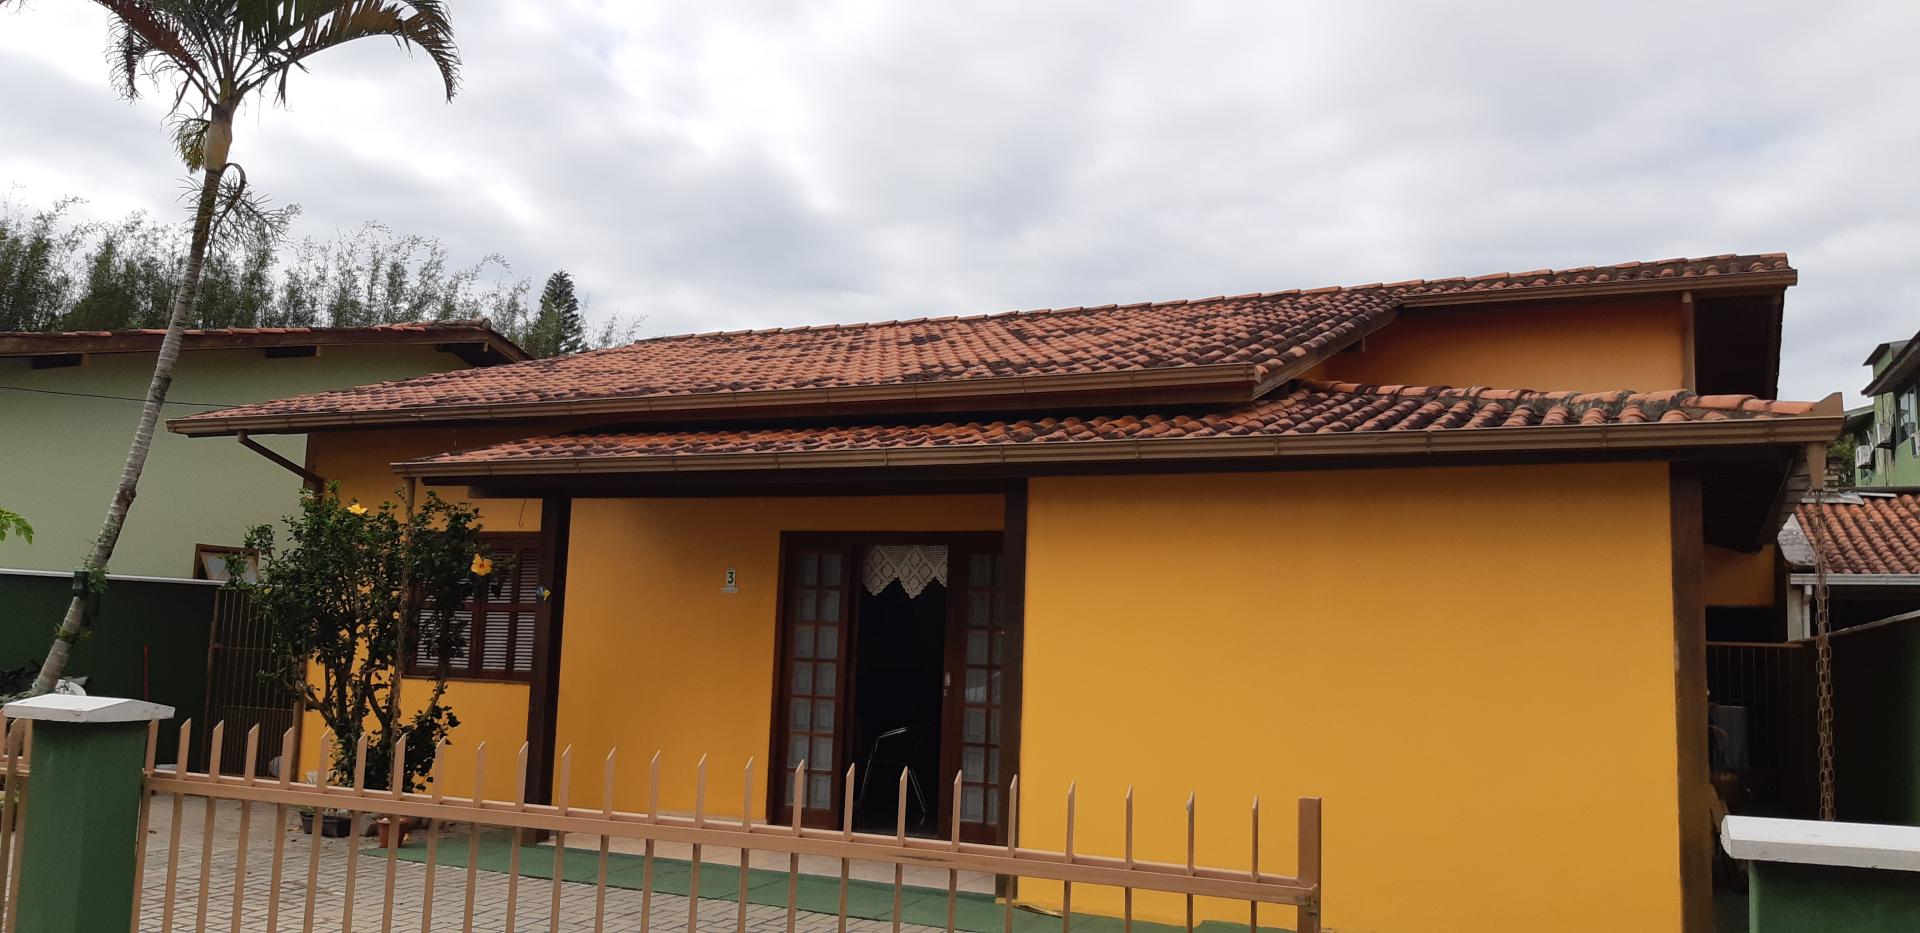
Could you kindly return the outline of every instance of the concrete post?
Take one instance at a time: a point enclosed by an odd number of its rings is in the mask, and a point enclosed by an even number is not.
[[[21,853],[17,929],[37,931],[117,931],[131,929],[139,813],[148,722],[173,716],[172,708],[142,701],[103,697],[46,695],[5,705],[8,720],[34,720],[34,744]]]

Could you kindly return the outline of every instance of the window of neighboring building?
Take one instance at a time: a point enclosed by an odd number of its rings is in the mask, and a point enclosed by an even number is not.
[[[498,581],[498,590],[467,602],[453,614],[452,622],[465,631],[465,648],[446,659],[450,678],[530,681],[541,596],[542,557],[538,534],[485,534],[481,536],[497,567],[506,573]],[[430,645],[419,644],[407,660],[408,675],[432,677],[438,664]]]
[[[1897,396],[1896,407],[1898,411],[1898,436],[1896,441],[1912,441],[1915,455],[1920,455],[1920,386],[1909,386]]]
[[[227,581],[230,577],[230,566],[237,565],[243,567],[243,579],[250,583],[258,582],[259,561],[257,552],[252,549],[242,547],[196,544],[192,579],[200,580]]]

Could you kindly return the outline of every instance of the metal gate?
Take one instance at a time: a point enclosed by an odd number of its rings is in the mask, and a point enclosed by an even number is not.
[[[270,676],[273,661],[269,628],[245,592],[222,588],[215,597],[209,644],[206,713],[210,721],[228,723],[219,760],[225,763],[224,773],[240,773],[244,759],[244,736],[257,725],[261,734],[279,735],[296,726],[295,699]],[[207,742],[193,742],[190,769],[206,771],[211,737]],[[255,768],[258,776],[272,776],[276,758],[262,755]]]
[[[1812,650],[1800,643],[1715,643],[1707,644],[1707,677],[1710,700],[1715,707],[1734,707],[1742,711],[1736,716],[1715,716],[1720,729],[1738,729],[1741,734],[1717,736],[1721,745],[1734,744],[1742,747],[1740,767],[1725,769],[1735,784],[1728,803],[1733,812],[1748,815],[1811,818],[1816,814],[1818,790]]]

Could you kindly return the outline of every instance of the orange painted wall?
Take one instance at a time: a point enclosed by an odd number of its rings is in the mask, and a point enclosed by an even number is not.
[[[526,736],[528,688],[522,683],[450,680],[446,703],[463,722],[451,733],[447,759],[440,770],[448,794],[463,795],[472,793],[475,749],[486,743],[485,795],[498,799],[510,799],[515,790],[514,762]],[[523,429],[436,429],[324,433],[309,436],[308,467],[329,481],[341,483],[341,496],[371,504],[399,500],[401,479],[390,470],[391,462],[523,436]],[[471,504],[480,509],[483,531],[539,531],[541,506],[538,500],[505,499],[465,500],[460,488],[435,488],[441,498]],[[302,770],[318,768],[321,722],[311,713],[303,724]],[[402,682],[402,707],[415,711],[431,689],[431,681],[408,678]]]
[[[1185,861],[1184,799],[1198,790],[1198,860],[1234,869],[1248,866],[1250,801],[1264,801],[1262,869],[1294,870],[1294,800],[1306,794],[1325,798],[1326,928],[1347,931],[1678,931],[1681,922],[1671,547],[1666,465],[1635,463],[1165,477],[1041,478],[1031,483],[1022,782],[1023,844],[1056,849],[1063,843],[1065,790],[1078,781],[1076,849],[1091,854],[1120,854],[1123,792],[1135,788],[1139,856],[1174,863]],[[1136,908],[1148,919],[1180,923],[1178,899],[1139,894]],[[1075,910],[1118,913],[1117,892],[1076,886]],[[1201,900],[1201,917],[1246,923],[1245,906]],[[1028,881],[1021,898],[1057,905],[1059,889]],[[1261,924],[1293,927],[1292,910],[1262,910]]]
[[[1767,545],[1751,553],[1711,546],[1706,547],[1704,556],[1705,604],[1711,606],[1772,606],[1777,602],[1776,584],[1777,552],[1775,546]]]
[[[708,813],[739,816],[743,770],[750,757],[758,763],[753,812],[764,818],[776,627],[779,542],[781,531],[979,531],[1000,529],[1004,505],[998,495],[863,498],[575,500],[568,572],[557,745],[574,749],[573,797],[598,803],[602,798],[602,767],[608,749],[619,748],[616,805],[631,810],[645,809],[647,763],[656,750],[662,754],[661,808],[684,812],[693,809],[696,765],[702,754],[709,756]],[[721,593],[725,570],[735,568],[739,593]]]
[[[1327,378],[1365,383],[1470,386],[1592,391],[1626,389],[1653,391],[1683,387],[1684,323],[1679,299],[1669,296],[1656,299],[1560,304],[1521,304],[1404,310],[1395,322],[1367,339],[1364,350],[1339,353],[1318,371]]]

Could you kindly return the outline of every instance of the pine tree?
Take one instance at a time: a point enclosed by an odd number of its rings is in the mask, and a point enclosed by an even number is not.
[[[525,340],[525,350],[537,357],[551,357],[581,352],[588,347],[573,281],[565,270],[553,272],[547,281],[539,299],[539,310]]]

